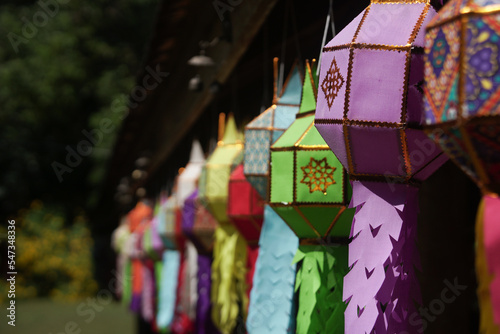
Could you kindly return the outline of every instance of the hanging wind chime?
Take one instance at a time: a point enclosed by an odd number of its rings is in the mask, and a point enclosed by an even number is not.
[[[436,13],[430,1],[392,1],[372,0],[368,7],[323,48],[315,124],[322,136],[349,173],[353,189],[351,207],[356,208],[351,234],[353,239],[349,246],[349,265],[351,269],[344,279],[344,298],[348,303],[345,315],[345,332],[350,333],[383,333],[416,332],[421,329],[410,324],[410,316],[418,315],[414,302],[420,302],[419,286],[415,273],[418,255],[416,247],[417,203],[418,183],[428,177],[447,160],[438,147],[428,140],[422,129],[422,106],[423,54],[425,27]]]
[[[481,309],[480,328],[481,333],[498,333],[500,322],[500,226],[500,120],[500,9],[498,1],[450,1],[428,25],[425,46],[425,114],[428,134],[448,155],[468,175],[475,181],[482,191],[483,197],[477,218],[476,229],[476,268],[479,282],[478,295]]]

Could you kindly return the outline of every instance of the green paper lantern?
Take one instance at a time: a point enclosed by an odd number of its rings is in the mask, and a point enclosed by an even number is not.
[[[345,169],[318,132],[314,124],[314,116],[316,105],[317,82],[315,66],[306,61],[306,72],[300,109],[295,121],[274,144],[271,150],[270,204],[300,239],[300,245],[294,260],[298,265],[295,287],[298,302],[297,315],[297,333],[344,333],[344,313],[346,306],[343,300],[343,279],[348,271],[348,245],[354,209],[347,209],[351,194],[351,189]]]
[[[351,187],[345,170],[340,162],[323,139],[314,125],[315,100],[317,88],[317,79],[314,71],[308,62],[300,110],[291,126],[284,133],[271,147],[270,205],[284,220],[302,241],[306,239],[342,239],[346,241],[349,237],[352,219],[354,213],[352,209],[347,209],[351,194]]]
[[[243,156],[243,144],[241,134],[238,132],[234,118],[230,113],[226,126],[223,138],[218,142],[217,147],[207,161],[203,168],[202,175],[200,182],[199,196],[201,201],[213,215],[220,224],[231,224],[227,215],[228,187],[231,172],[242,162]]]

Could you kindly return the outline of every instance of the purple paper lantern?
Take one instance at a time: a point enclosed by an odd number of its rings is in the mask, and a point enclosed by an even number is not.
[[[439,148],[430,141],[421,129],[423,122],[422,108],[423,58],[425,26],[436,13],[429,1],[380,1],[375,1],[323,48],[315,124],[322,136],[348,171],[352,180],[374,180],[386,182],[390,181],[406,183],[412,180],[424,180],[440,167],[446,159]]]
[[[414,303],[420,301],[419,290],[414,268],[417,263],[418,253],[415,246],[418,203],[418,183],[429,176],[446,161],[446,157],[422,130],[423,116],[422,90],[425,25],[437,14],[430,1],[417,0],[395,1],[372,0],[370,5],[323,48],[315,124],[320,133],[348,172],[353,185],[352,207],[357,207],[351,232],[352,241],[349,247],[349,264],[352,268],[344,280],[344,299],[347,303],[345,326],[345,333],[417,333],[421,328],[412,325],[419,317]]]

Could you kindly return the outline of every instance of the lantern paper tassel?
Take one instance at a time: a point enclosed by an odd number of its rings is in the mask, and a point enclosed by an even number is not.
[[[212,289],[211,293],[212,303],[212,318],[217,328],[223,333],[231,333],[237,325],[237,319],[240,314],[245,318],[245,309],[248,302],[246,292],[245,276],[246,272],[246,242],[229,220],[227,213],[228,203],[228,186],[231,172],[240,164],[243,158],[243,144],[235,123],[234,116],[230,114],[227,121],[223,137],[218,143],[216,148],[204,166],[200,177],[199,198],[219,224],[215,231],[212,270]]]
[[[215,324],[223,334],[230,334],[236,326],[241,304],[247,305],[246,288],[245,280],[247,255],[246,250],[247,245],[243,238],[235,228],[231,225],[222,224],[215,230],[215,241],[213,254],[212,275],[212,290],[211,290],[213,306],[212,311],[212,318]]]
[[[163,254],[163,263],[160,287],[158,307],[157,324],[160,329],[165,329],[169,327],[173,321],[175,309],[175,300],[177,285],[177,277],[180,265],[180,253],[176,250],[166,250]]]
[[[481,310],[480,325],[481,333],[498,333],[500,322],[500,281],[499,274],[500,238],[498,224],[500,217],[500,205],[497,197],[500,193],[500,156],[499,151],[500,135],[500,96],[499,92],[500,76],[500,55],[498,51],[500,44],[500,9],[496,0],[451,0],[440,10],[438,14],[428,25],[425,43],[425,71],[424,102],[427,133],[469,177],[473,179],[485,195],[477,219],[476,234],[477,242],[476,269],[479,283],[478,294]]]
[[[500,200],[497,195],[485,195],[483,201],[484,199],[484,245],[489,272],[493,275],[490,285],[491,300],[493,309],[494,323],[498,326],[500,323],[500,228],[499,224],[500,220]]]
[[[434,2],[422,0],[381,1],[372,0],[366,9],[325,46],[322,56],[315,124],[322,136],[346,169],[353,184],[351,207],[356,209],[351,235],[354,239],[349,246],[349,265],[353,267],[344,280],[344,298],[347,303],[345,333],[415,333],[422,330],[409,324],[417,322],[419,314],[414,307],[414,301],[419,301],[419,286],[415,276],[416,255],[417,187],[412,186],[426,179],[448,159],[433,142],[428,140],[422,129],[422,89],[425,27],[436,14]],[[373,33],[373,26],[379,26],[382,16],[385,28]]]
[[[211,256],[199,253],[198,256],[198,297],[196,313],[196,334],[214,334],[218,332],[213,323],[211,317],[211,302],[210,298],[211,284],[211,271],[212,261]]]
[[[299,304],[297,318],[297,333],[344,333],[344,313],[346,306],[342,300],[343,282],[344,277],[348,270],[347,261],[347,245],[332,246],[308,245],[301,245],[294,259],[295,263],[301,263],[297,272],[295,290],[298,294]]]
[[[298,239],[285,223],[270,206],[266,205],[264,211],[264,221],[259,241],[259,253],[256,264],[253,279],[253,285],[250,296],[250,304],[246,326],[249,334],[288,334],[295,333],[295,321],[294,288],[296,265],[291,263],[298,246]]]
[[[353,195],[351,205],[358,208],[354,218],[351,235],[354,239],[349,246],[349,264],[352,268],[345,278],[344,298],[348,304],[346,311],[346,333],[397,333],[402,332],[417,333],[420,328],[409,326],[409,318],[418,313],[414,305],[415,301],[421,304],[419,287],[414,268],[419,265],[416,244],[416,233],[418,202],[417,197],[418,189],[409,185],[354,181],[353,186]],[[413,322],[417,322],[418,318],[413,318]]]
[[[485,198],[483,198],[478,209],[478,212],[476,222],[476,272],[478,280],[478,287],[477,292],[480,309],[480,333],[485,334],[496,334],[500,332],[500,329],[494,321],[493,310],[491,299],[490,286],[493,280],[493,276],[490,272],[485,253],[484,237],[485,231],[484,216]]]

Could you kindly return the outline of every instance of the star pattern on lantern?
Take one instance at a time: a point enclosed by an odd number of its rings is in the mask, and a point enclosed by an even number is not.
[[[331,65],[327,72],[321,85],[323,91],[329,108],[331,108],[335,99],[344,83],[344,79],[340,72],[339,68],[337,65],[335,58],[333,58]]]
[[[322,160],[317,160],[311,157],[309,164],[305,166],[301,167],[304,174],[303,178],[300,182],[308,186],[311,194],[315,191],[320,191],[326,194],[327,188],[331,185],[336,183],[333,178],[333,174],[336,169],[335,167],[331,167],[327,162],[326,158],[320,159]]]

